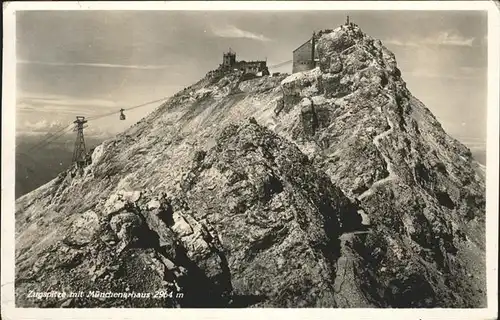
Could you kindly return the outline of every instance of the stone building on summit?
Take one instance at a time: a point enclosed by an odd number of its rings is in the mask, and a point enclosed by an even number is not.
[[[236,53],[230,49],[229,50],[229,51],[224,53],[223,56],[223,62],[222,67],[226,69],[228,69],[235,65],[236,65]]]
[[[293,51],[293,60],[292,73],[310,70],[315,68],[319,59],[316,48],[316,43],[323,33],[327,33],[333,30],[324,30],[317,33],[313,32],[312,37]],[[346,23],[343,25],[348,28],[356,25],[350,21],[349,16],[347,16]]]
[[[223,62],[220,66],[222,70],[237,70],[241,71],[246,74],[263,75],[270,75],[268,70],[266,61],[236,61],[236,53],[230,49],[223,54]]]
[[[315,49],[317,38],[317,34],[313,33],[312,37],[293,51],[293,60],[292,73],[294,73],[314,69],[316,65],[317,58],[316,47]]]

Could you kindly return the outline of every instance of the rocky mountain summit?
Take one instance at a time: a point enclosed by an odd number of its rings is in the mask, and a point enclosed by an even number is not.
[[[211,73],[192,86],[180,92],[130,129],[94,149],[92,163],[79,172],[72,167],[44,186],[16,200],[16,306],[27,307],[341,307],[485,307],[485,176],[467,148],[446,134],[431,112],[407,90],[393,54],[378,41],[365,34],[351,23],[320,34],[316,44],[320,61],[315,69],[290,75],[249,78],[239,72]],[[33,298],[30,292],[85,292],[83,296]],[[95,293],[117,293],[112,297]]]

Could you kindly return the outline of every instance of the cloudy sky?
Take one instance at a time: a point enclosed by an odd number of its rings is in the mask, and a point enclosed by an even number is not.
[[[270,66],[291,59],[292,51],[309,37],[313,30],[336,27],[343,23],[347,14],[368,34],[383,41],[386,46],[395,53],[403,77],[412,93],[426,104],[451,135],[484,142],[486,135],[487,13],[477,11],[352,11],[261,12],[215,11],[208,12],[180,11],[17,11],[17,132],[44,131],[68,124],[77,115],[93,116],[129,107],[170,95],[198,80],[221,62],[222,52],[230,47],[237,52],[237,59],[267,59]],[[116,132],[137,121],[158,105],[135,109],[123,123],[113,116],[89,123],[89,131]],[[275,71],[291,72],[291,66],[287,65]]]

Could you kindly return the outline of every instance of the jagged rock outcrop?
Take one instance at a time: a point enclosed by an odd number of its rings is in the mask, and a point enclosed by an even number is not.
[[[301,113],[294,126],[289,127],[289,136],[303,145],[302,149],[314,158],[317,166],[325,170],[336,183],[351,197],[358,200],[362,209],[370,218],[373,229],[371,233],[352,238],[352,248],[361,262],[356,268],[356,278],[362,281],[362,296],[377,306],[410,307],[433,306],[477,306],[484,303],[485,270],[484,265],[484,182],[468,149],[446,134],[432,114],[407,89],[392,53],[379,42],[367,36],[356,26],[350,24],[323,35],[318,42],[319,68],[283,80],[284,87],[292,88],[294,100],[288,108],[301,108],[308,101],[314,101],[314,108],[326,110],[312,116]],[[323,118],[322,123],[306,120],[310,118]],[[483,267],[476,268],[479,260]],[[472,254],[467,259],[461,255]]]
[[[81,172],[68,171],[16,202],[16,301],[18,306],[242,307],[477,307],[485,305],[485,179],[467,148],[446,134],[431,112],[408,91],[393,54],[379,42],[366,35],[352,23],[324,33],[317,39],[318,67],[306,72],[245,80],[240,73],[211,74],[182,91],[130,129],[94,149],[91,163]],[[158,299],[134,297],[96,298],[29,298],[29,291],[84,291],[148,293],[164,290],[175,294]]]

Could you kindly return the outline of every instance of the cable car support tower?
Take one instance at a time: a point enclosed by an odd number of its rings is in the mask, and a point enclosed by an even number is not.
[[[85,143],[83,131],[84,125],[87,121],[84,116],[77,116],[75,121],[73,122],[75,125],[74,131],[78,132],[74,147],[73,158],[72,162],[77,164],[77,166],[80,170],[84,167],[86,163],[86,159],[87,155]]]

